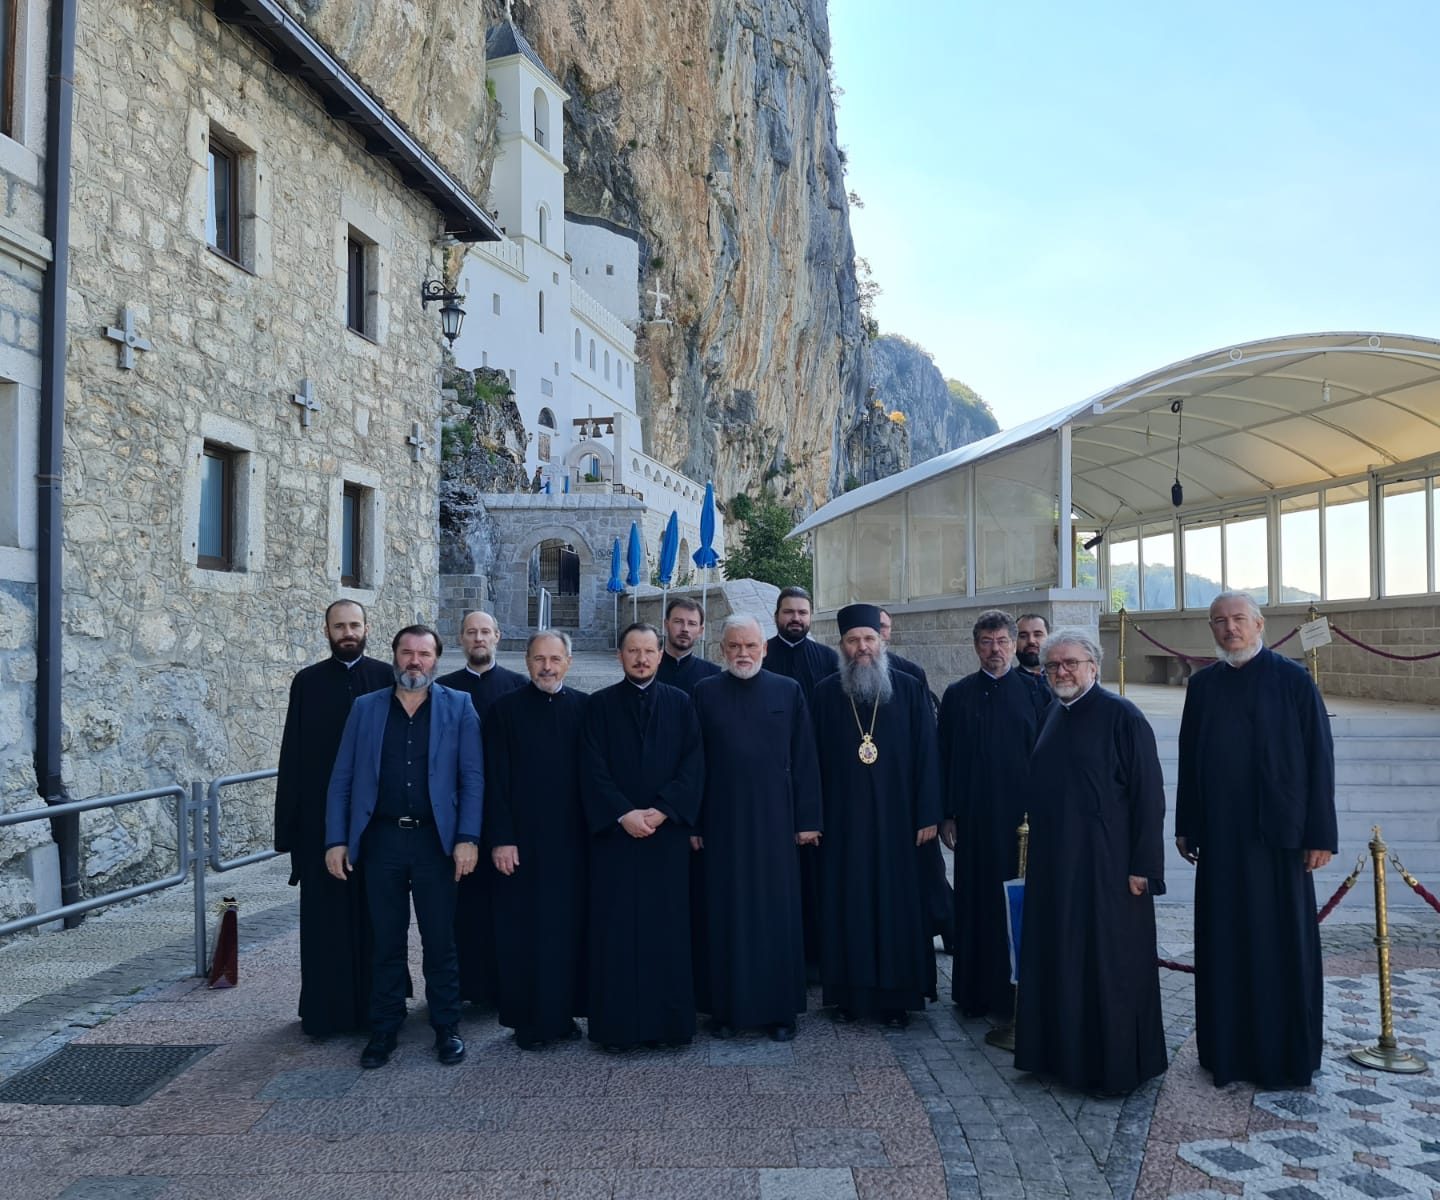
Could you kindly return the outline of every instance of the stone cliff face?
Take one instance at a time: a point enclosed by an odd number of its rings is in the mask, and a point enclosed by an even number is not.
[[[909,433],[911,460],[917,463],[997,432],[998,426],[988,407],[974,392],[955,381],[946,381],[926,350],[904,338],[886,334],[870,344],[869,382],[875,389],[875,397],[887,410],[903,412]]]
[[[861,407],[865,390],[863,349],[846,191],[830,92],[828,18],[823,0],[713,0],[661,7],[632,0],[534,0],[516,7],[516,21],[570,93],[566,125],[567,208],[634,227],[645,241],[640,290],[661,286],[673,324],[645,324],[638,340],[637,394],[650,452],[698,479],[713,478],[721,496],[755,488],[770,472],[789,503],[807,509],[826,500],[845,469],[840,430]],[[497,20],[501,7],[491,3],[486,16]]]

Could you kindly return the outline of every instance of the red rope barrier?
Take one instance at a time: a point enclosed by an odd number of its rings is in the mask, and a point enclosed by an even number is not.
[[[1352,875],[1345,880],[1322,908],[1317,912],[1317,924],[1324,921],[1336,907],[1353,886],[1356,877]]]
[[[1214,656],[1190,655],[1163,644],[1149,634],[1137,623],[1130,621],[1130,626],[1150,643],[1183,661],[1199,663],[1212,663],[1218,660]],[[1275,650],[1287,642],[1299,632],[1299,626],[1296,626],[1280,640],[1271,644],[1269,648]]]
[[[1193,965],[1181,963],[1176,961],[1157,958],[1157,965],[1164,968],[1190,974],[1195,974],[1195,968]]]
[[[1348,642],[1375,655],[1395,661],[1410,662],[1417,662],[1440,658],[1440,651],[1418,655],[1404,655],[1388,652],[1369,645],[1354,637],[1332,622],[1330,626],[1332,631]]]

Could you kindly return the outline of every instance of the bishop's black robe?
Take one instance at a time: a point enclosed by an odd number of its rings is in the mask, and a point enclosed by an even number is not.
[[[948,949],[953,945],[954,913],[954,894],[947,878],[940,840],[936,838],[918,848],[926,897],[926,906],[931,936],[941,936]],[[888,650],[888,659],[892,668],[910,675],[920,682],[933,713],[937,706],[924,669],[912,661]]]
[[[325,868],[325,808],[329,779],[353,699],[393,684],[392,666],[364,655],[350,668],[333,657],[300,670],[292,682],[280,753],[275,805],[275,849],[292,854],[291,884],[300,884],[300,950],[301,984],[299,1014],[303,1031],[312,1036],[361,1031],[368,1027],[371,950],[371,933],[364,888],[358,877],[346,882],[335,880]]]
[[[494,871],[478,869],[459,880],[456,890],[455,941],[460,973],[461,998],[488,1008],[496,1006],[498,998],[497,966],[492,895]],[[481,725],[482,739],[486,717],[492,704],[501,697],[529,685],[528,676],[507,669],[496,663],[480,675],[464,667],[439,678],[435,682],[469,695]]]
[[[817,685],[814,714],[823,798],[824,852],[821,858],[821,976],[824,1002],[860,1016],[924,1008],[925,997],[936,998],[934,944],[925,919],[925,898],[916,833],[940,819],[940,791],[934,720],[919,684],[909,675],[891,670],[893,697],[880,707],[852,705],[837,674]],[[863,734],[872,728],[879,759],[867,766],[857,757]]]
[[[699,1007],[735,1029],[792,1024],[807,1003],[795,834],[821,830],[819,776],[813,731],[801,689],[794,681],[761,671],[746,681],[725,673],[701,682],[692,693],[707,766],[700,826],[705,848],[695,856],[705,864],[709,994],[700,997]]]
[[[822,680],[839,671],[839,657],[837,651],[806,637],[793,645],[778,634],[768,640],[763,666],[768,671],[794,679],[800,686],[813,717],[816,685]],[[801,874],[802,920],[807,965],[818,970],[821,939],[821,847],[807,846],[797,848]]]
[[[1302,667],[1264,648],[1238,669],[1220,662],[1195,673],[1189,681],[1180,731],[1175,833],[1199,853],[1195,893],[1196,1019],[1198,1057],[1219,1087],[1240,1078],[1273,1089],[1306,1086],[1319,1065],[1323,1034],[1322,964],[1313,876],[1303,869],[1303,849],[1337,849],[1332,734],[1322,698]]]
[[[689,884],[694,987],[697,998],[708,996],[709,951],[708,946],[708,924],[705,912],[706,878],[706,857],[697,852],[691,855]],[[723,669],[693,651],[679,660],[663,652],[655,680],[677,688],[691,695],[696,684],[703,680],[722,673]]]
[[[1030,836],[1018,994],[1015,1060],[1017,1069],[1044,1073],[1077,1090],[1125,1093],[1167,1067],[1157,963],[1154,896],[1164,892],[1164,786],[1153,733],[1140,709],[1096,684],[1068,708],[1057,702],[1050,708],[1033,751],[1027,796]],[[1148,892],[1136,897],[1129,891],[1129,875],[1148,879]]]
[[[587,698],[567,687],[552,695],[529,684],[500,698],[489,708],[482,733],[485,748],[486,800],[480,869],[492,875],[494,929],[498,963],[499,1021],[527,1042],[549,1041],[569,1034],[573,1017],[585,1015],[587,867],[588,835],[580,801],[580,726]],[[505,876],[494,869],[489,853],[497,846],[516,846],[520,862],[513,875]]]
[[[643,1042],[683,1043],[693,1036],[695,1024],[688,895],[689,840],[699,816],[704,776],[703,750],[692,704],[682,691],[654,681],[643,690],[624,679],[588,698],[581,734],[582,801],[589,831],[589,951],[590,955],[589,1038],[606,1046],[630,1047]],[[668,817],[650,837],[633,838],[618,822],[628,810],[656,808]]]
[[[1013,1008],[1003,882],[1014,877],[1018,866],[1018,829],[1024,814],[1023,792],[1032,749],[1044,718],[1048,696],[1014,668],[996,679],[981,669],[951,685],[945,692],[938,721],[946,816],[956,822],[954,857],[954,930],[951,996],[965,1015],[1011,1016]]]

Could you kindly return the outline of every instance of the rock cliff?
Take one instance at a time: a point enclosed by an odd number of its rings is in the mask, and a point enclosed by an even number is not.
[[[885,334],[870,344],[869,382],[875,389],[875,398],[886,410],[903,412],[909,435],[911,461],[917,463],[995,433],[999,427],[988,406],[975,392],[958,381],[945,379],[926,350],[903,337]]]
[[[847,199],[830,89],[828,20],[824,0],[713,0],[659,7],[630,0],[532,0],[516,6],[516,21],[570,94],[566,125],[567,207],[576,212],[610,219],[637,230],[645,240],[640,290],[659,284],[670,296],[671,325],[644,324],[638,341],[637,401],[651,453],[698,479],[713,478],[721,496],[752,489],[771,473],[788,503],[807,508],[824,501],[845,471],[841,429],[861,406],[865,390],[863,348]],[[502,10],[491,2],[485,12],[494,20]]]

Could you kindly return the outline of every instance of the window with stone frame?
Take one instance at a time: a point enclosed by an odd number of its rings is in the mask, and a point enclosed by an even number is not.
[[[208,178],[206,224],[206,238],[210,248],[227,258],[238,263],[240,256],[239,219],[239,156],[212,132],[208,150]]]
[[[377,321],[376,292],[378,284],[378,250],[376,244],[351,226],[347,238],[347,252],[346,321],[349,329],[372,341],[377,340]]]
[[[366,547],[369,534],[369,489],[350,482],[345,482],[341,493],[341,582],[344,586],[356,588],[365,586],[368,573],[366,566]]]
[[[204,445],[200,465],[199,494],[199,515],[196,565],[203,569],[221,571],[235,570],[236,522],[236,480],[244,455],[227,446],[207,441]]]
[[[0,133],[10,137],[15,136],[17,103],[16,90],[18,43],[18,11],[22,0],[0,0]]]

